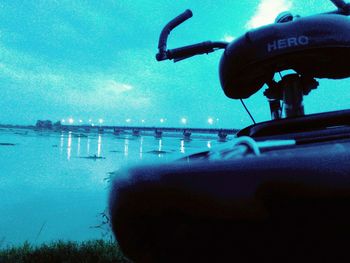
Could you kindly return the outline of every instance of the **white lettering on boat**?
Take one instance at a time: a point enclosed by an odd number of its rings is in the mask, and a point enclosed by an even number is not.
[[[268,52],[270,52],[287,48],[291,47],[300,46],[305,46],[309,44],[309,38],[306,36],[301,36],[297,37],[293,37],[281,39],[274,40],[274,41],[267,44],[267,48]]]

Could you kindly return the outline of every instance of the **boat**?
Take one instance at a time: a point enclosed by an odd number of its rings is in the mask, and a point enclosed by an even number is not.
[[[160,61],[170,59],[177,62],[195,55],[210,53],[219,49],[224,50],[220,63],[220,81],[224,92],[229,98],[243,100],[267,85],[264,95],[268,98],[272,120],[254,124],[239,131],[234,139],[217,148],[195,153],[172,163],[134,166],[120,170],[113,182],[109,199],[109,206],[112,228],[119,245],[126,256],[136,262],[330,262],[349,261],[348,245],[350,238],[350,110],[345,110],[304,115],[303,97],[316,90],[319,84],[317,79],[324,78],[339,80],[350,77],[348,63],[350,56],[350,4],[340,0],[333,0],[337,10],[308,17],[295,16],[288,12],[280,15],[273,24],[254,29],[229,43],[208,41],[193,45],[167,50],[167,38],[171,30],[192,16],[192,12],[188,10],[167,24],[161,34],[156,58]],[[274,77],[278,72],[294,69],[294,73],[285,75],[277,82]]]

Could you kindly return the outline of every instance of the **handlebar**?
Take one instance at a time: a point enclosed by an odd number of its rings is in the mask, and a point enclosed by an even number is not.
[[[187,9],[187,10],[167,23],[161,32],[159,39],[158,46],[158,52],[156,56],[157,61],[161,61],[163,60],[170,59],[168,60],[174,59],[175,62],[188,58],[195,55],[211,53],[217,49],[226,48],[228,42],[214,42],[208,41],[192,45],[182,47],[169,50],[167,50],[167,40],[170,33],[173,29],[188,19],[193,16],[191,10]]]
[[[186,11],[181,14],[170,21],[163,29],[160,35],[158,46],[159,51],[156,56],[157,60],[159,61],[167,59],[166,46],[167,48],[167,40],[168,36],[173,29],[190,18],[191,18],[193,14],[191,10],[187,9]]]
[[[327,13],[329,14],[333,14],[348,15],[346,16],[350,15],[350,4],[345,2],[344,0],[330,0],[338,9],[338,10],[331,12]]]
[[[187,9],[181,14],[176,17],[166,24],[166,25],[161,32],[159,39],[158,46],[158,52],[156,55],[157,62],[158,61],[169,59],[169,60],[174,59],[175,62],[191,57],[195,55],[211,53],[217,49],[225,49],[228,44],[227,42],[214,42],[208,41],[196,44],[173,49],[167,50],[167,40],[170,33],[173,29],[190,18],[191,18],[193,14],[191,10]],[[347,3],[343,0],[330,0],[338,9],[334,11],[323,13],[324,14],[334,14],[350,16],[350,3]]]
[[[174,63],[175,62],[191,57],[195,55],[206,54],[213,52],[217,49],[223,48],[227,48],[226,47],[228,43],[226,42],[216,42],[206,41],[201,43],[200,43],[169,50],[166,52],[168,60],[174,59]]]
[[[330,0],[338,9],[342,9],[347,5],[345,1],[341,0]]]

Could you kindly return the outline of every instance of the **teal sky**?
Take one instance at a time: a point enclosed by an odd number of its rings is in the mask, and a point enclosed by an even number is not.
[[[185,117],[188,121],[186,125],[192,127],[205,127],[209,125],[207,121],[209,117],[214,119],[213,127],[238,128],[251,124],[249,117],[239,102],[226,98],[221,89],[218,77],[218,64],[222,51],[203,56],[198,56],[175,64],[170,61],[159,63],[155,59],[159,34],[163,26],[171,19],[189,7],[195,15],[171,33],[168,44],[169,48],[210,40],[219,40],[230,39],[240,36],[253,27],[271,23],[279,12],[289,9],[295,14],[306,15],[335,9],[329,0],[304,1],[300,0],[248,0],[244,1],[228,0],[209,1],[205,0],[166,0],[152,1],[138,0],[70,1],[39,0],[33,1],[1,0],[0,5],[0,83],[1,89],[0,112],[0,123],[23,124],[34,124],[37,119],[45,119],[58,120],[72,118],[77,122],[80,118],[84,123],[90,119],[94,122],[101,118],[107,124],[124,125],[129,118],[130,124],[143,125],[181,126],[180,120]],[[305,99],[306,113],[350,108],[350,80],[322,80],[320,87]],[[269,120],[269,108],[261,90],[245,102],[257,121]],[[160,119],[164,119],[164,123],[160,124]]]

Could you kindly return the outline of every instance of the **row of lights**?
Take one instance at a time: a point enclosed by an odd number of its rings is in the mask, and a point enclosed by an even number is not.
[[[67,120],[63,119],[62,118],[61,123],[66,123],[73,124],[77,122],[80,124],[84,123],[82,122],[84,121],[80,119],[77,121],[72,118],[68,118]],[[102,119],[98,119],[98,122],[100,125],[103,124],[104,120]],[[95,125],[92,120],[93,119],[89,119],[88,122],[93,126]]]
[[[77,121],[72,118],[70,118],[66,120],[64,119],[61,120],[61,123],[66,123],[73,124]],[[215,120],[211,117],[210,116],[207,120],[207,121],[209,125],[213,125],[215,121],[218,122],[219,120],[217,117]],[[184,117],[182,117],[180,121],[182,124],[186,125],[188,121],[188,119]],[[160,121],[160,123],[164,123],[168,120],[165,118],[161,118]],[[133,121],[129,118],[128,118],[124,121],[127,123],[131,123]],[[98,119],[98,122],[100,125],[103,124],[104,120],[102,119]],[[92,120],[93,119],[89,119],[88,122],[93,126],[95,125]],[[81,124],[83,123],[83,120],[79,119],[77,122]],[[143,118],[140,122],[145,123],[145,121]]]

